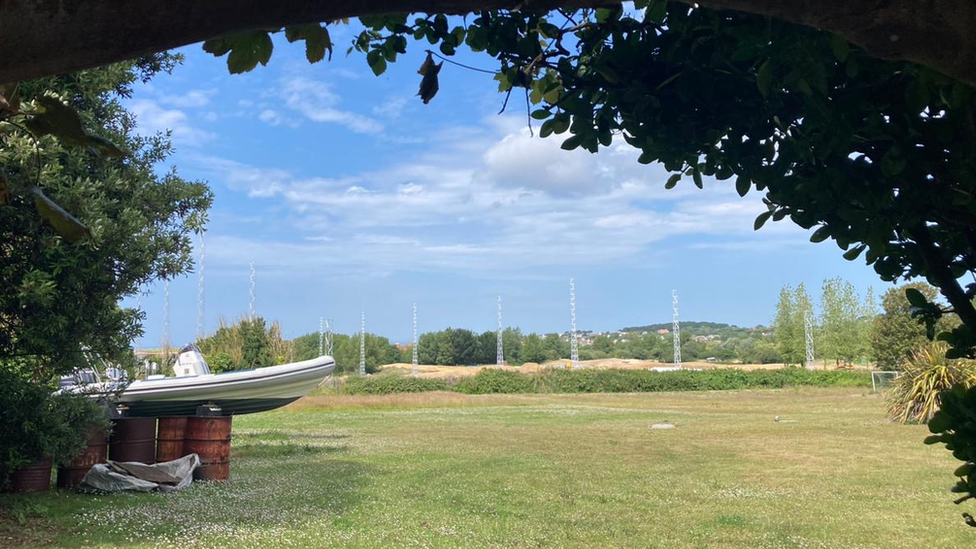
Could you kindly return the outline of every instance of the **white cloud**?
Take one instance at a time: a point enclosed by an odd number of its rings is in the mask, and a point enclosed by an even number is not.
[[[293,76],[284,78],[280,91],[280,95],[285,107],[314,122],[339,124],[346,127],[355,133],[378,134],[383,131],[383,125],[376,119],[346,110],[339,109],[340,97],[332,91],[332,86],[327,82],[316,80],[302,76]]]
[[[172,131],[172,139],[175,144],[193,147],[199,146],[215,137],[213,133],[201,129],[193,125],[185,112],[178,109],[167,109],[161,106],[155,101],[147,99],[132,100],[128,105],[129,110],[136,116],[138,132],[144,135],[151,135],[161,132]]]
[[[758,238],[797,243],[806,237],[786,225],[754,235],[752,221],[765,208],[755,195],[741,200],[728,182],[706,181],[706,188],[700,191],[688,181],[667,192],[662,188],[668,175],[659,167],[638,165],[633,152],[615,146],[595,156],[559,150],[559,141],[529,137],[524,131],[499,124],[493,129],[449,128],[435,134],[426,153],[378,169],[340,177],[303,177],[285,170],[257,168],[221,159],[209,159],[212,167],[226,183],[255,197],[275,198],[288,213],[288,221],[305,242],[239,240],[234,246],[258,246],[282,265],[326,267],[345,272],[415,270],[449,270],[478,275],[490,268],[526,273],[534,269],[575,265],[638,262],[654,247],[668,240],[690,247],[707,240],[707,246],[738,246]]]
[[[387,119],[395,119],[401,116],[408,103],[408,98],[401,96],[389,98],[382,103],[373,107],[371,112],[376,116]]]
[[[281,116],[275,111],[271,109],[265,109],[259,114],[258,119],[263,122],[268,123],[274,126],[281,124],[282,120]]]
[[[194,89],[182,95],[161,95],[160,102],[164,104],[180,108],[197,108],[209,105],[211,97],[217,93],[217,89]]]

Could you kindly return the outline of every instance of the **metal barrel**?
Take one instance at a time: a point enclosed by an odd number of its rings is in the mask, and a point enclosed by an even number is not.
[[[184,451],[187,455],[193,453],[198,454],[201,459],[202,465],[194,471],[194,479],[199,480],[221,481],[229,479],[230,461],[231,424],[232,416],[214,417],[206,417],[194,416],[187,419]]]
[[[93,427],[88,430],[89,438],[86,448],[81,454],[73,459],[69,465],[58,467],[57,486],[61,488],[70,488],[79,485],[88,471],[96,464],[105,462],[107,457],[107,435],[98,428]]]
[[[155,460],[156,418],[150,417],[148,418],[120,418],[112,420],[114,425],[112,434],[109,440],[109,458],[115,461],[133,461],[151,465]]]
[[[156,462],[163,462],[175,460],[184,456],[184,444],[185,434],[188,417],[184,416],[178,416],[176,417],[161,417],[158,421],[158,425],[156,451]]]
[[[50,458],[29,463],[11,474],[10,481],[10,492],[39,492],[48,490],[50,485],[52,466],[52,460]]]

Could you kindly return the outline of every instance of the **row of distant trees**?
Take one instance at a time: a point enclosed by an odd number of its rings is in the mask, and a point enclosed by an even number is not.
[[[912,283],[890,289],[882,296],[880,312],[871,288],[861,297],[851,283],[840,278],[825,279],[821,287],[820,300],[816,308],[803,283],[795,287],[786,286],[781,291],[773,326],[777,350],[786,364],[802,364],[806,357],[806,322],[811,324],[816,359],[842,364],[869,362],[883,370],[896,370],[910,357],[911,353],[928,343],[924,327],[911,316],[911,306],[905,294],[906,289],[913,288],[923,293],[928,300],[937,299],[937,289],[925,283]],[[939,330],[949,328],[955,317],[945,316]]]
[[[258,367],[308,359],[319,355],[319,333],[308,333],[289,341],[282,338],[280,325],[258,318],[242,318],[232,324],[221,320],[215,333],[196,342],[213,370],[217,372]],[[681,334],[683,359],[687,361],[711,359],[725,362],[768,363],[781,361],[771,334],[761,327],[747,329],[723,324],[688,322]],[[458,327],[443,330],[425,333],[419,337],[418,358],[422,364],[451,365],[475,365],[496,363],[497,333],[493,331],[476,332]],[[621,333],[581,335],[580,359],[627,358],[668,362],[673,361],[673,342],[671,334],[658,334],[656,326],[629,328]],[[517,327],[503,330],[503,346],[506,365],[519,365],[529,362],[539,363],[569,359],[570,343],[567,334],[525,334]],[[377,372],[382,365],[397,362],[412,362],[412,347],[396,346],[385,337],[367,333],[365,343],[367,372]],[[358,372],[360,359],[360,335],[333,334],[333,355],[340,373]]]
[[[840,278],[830,278],[822,282],[819,310],[815,310],[813,301],[802,283],[794,288],[787,286],[781,289],[774,325],[774,333],[779,353],[786,364],[802,364],[806,357],[806,323],[812,324],[816,358],[847,364],[871,358],[870,334],[877,307],[873,291],[869,288],[862,299],[852,284]]]
[[[306,334],[289,341],[282,338],[279,324],[275,322],[268,324],[263,317],[241,318],[232,324],[220,319],[217,330],[211,335],[200,339],[196,342],[213,372],[219,372],[254,368],[309,359],[319,356],[319,333]],[[360,360],[360,335],[333,334],[333,355],[337,364],[337,372],[344,373],[358,371]],[[399,351],[387,338],[367,333],[365,338],[366,370],[371,373],[379,370],[381,365],[396,362],[399,358]]]

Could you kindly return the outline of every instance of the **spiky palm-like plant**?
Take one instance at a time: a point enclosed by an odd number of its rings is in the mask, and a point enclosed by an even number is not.
[[[926,423],[940,408],[939,393],[957,384],[962,384],[967,387],[976,385],[976,366],[972,361],[947,359],[945,355],[949,345],[942,342],[935,342],[916,349],[904,366],[901,374],[892,384],[886,394],[889,416],[894,421],[901,423]]]

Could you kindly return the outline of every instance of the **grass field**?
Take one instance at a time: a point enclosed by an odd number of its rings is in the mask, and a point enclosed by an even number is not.
[[[925,428],[890,425],[884,420],[882,400],[857,390],[807,389],[753,392],[491,396],[434,393],[364,397],[311,397],[281,411],[234,418],[232,481],[224,484],[198,484],[181,493],[94,496],[62,492],[0,499],[9,508],[0,533],[0,544],[45,545],[61,547],[272,548],[327,547],[410,548],[607,548],[957,548],[971,545],[975,534],[963,521],[947,490],[955,464],[945,450],[921,445]],[[674,429],[654,430],[652,424],[670,421]]]

